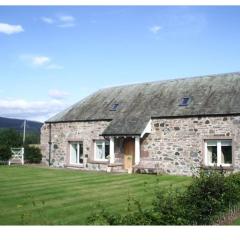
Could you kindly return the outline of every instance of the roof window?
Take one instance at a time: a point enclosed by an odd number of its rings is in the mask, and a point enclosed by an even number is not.
[[[116,111],[119,105],[118,103],[115,103],[111,105],[110,111]]]
[[[180,106],[188,106],[188,105],[190,101],[190,97],[183,97],[180,101],[179,107]]]

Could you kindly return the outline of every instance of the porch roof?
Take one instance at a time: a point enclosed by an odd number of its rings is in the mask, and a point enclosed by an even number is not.
[[[105,136],[119,136],[124,135],[128,136],[130,135],[134,136],[138,135],[140,136],[146,127],[150,119],[150,116],[129,116],[121,115],[123,116],[117,118],[110,122],[110,123],[107,128],[103,131],[102,135]]]

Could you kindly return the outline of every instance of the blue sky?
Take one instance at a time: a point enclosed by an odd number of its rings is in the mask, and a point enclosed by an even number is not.
[[[43,7],[8,7],[0,6],[0,116],[23,118],[43,121],[58,112],[100,88],[118,85],[182,77],[240,71],[240,7],[168,7],[162,6],[150,7],[121,7],[90,6],[62,7],[49,6]]]

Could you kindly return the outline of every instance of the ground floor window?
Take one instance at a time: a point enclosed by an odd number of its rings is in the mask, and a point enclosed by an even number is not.
[[[94,143],[95,160],[100,161],[109,160],[110,149],[109,145],[109,141],[103,140],[96,140]]]
[[[71,142],[70,145],[70,163],[73,164],[83,164],[83,143],[81,142]]]
[[[232,163],[232,140],[205,140],[205,164],[210,166],[214,166],[214,165],[218,166],[222,165],[223,166],[230,166]]]

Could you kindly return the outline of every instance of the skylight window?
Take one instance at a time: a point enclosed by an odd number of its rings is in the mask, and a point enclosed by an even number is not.
[[[179,106],[188,106],[188,105],[190,101],[190,97],[183,97],[180,102]]]
[[[110,111],[116,111],[119,105],[120,104],[116,103],[114,105],[113,103],[110,109]]]

